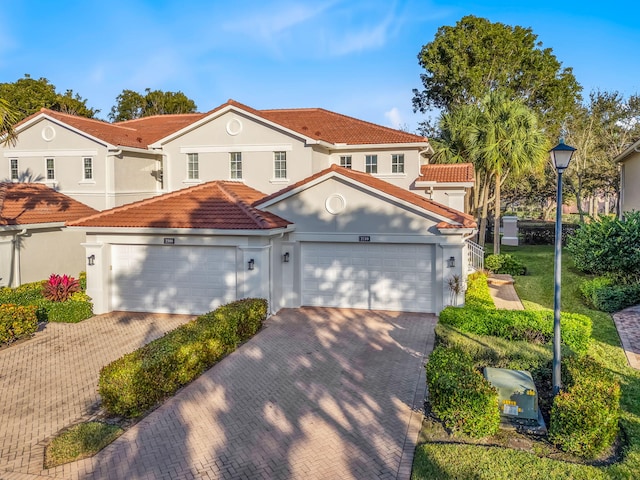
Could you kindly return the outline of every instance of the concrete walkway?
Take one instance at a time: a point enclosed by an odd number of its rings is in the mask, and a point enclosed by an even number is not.
[[[178,315],[157,315],[118,312],[97,316],[76,324],[50,323],[33,338],[0,350],[0,479],[31,478],[29,474],[38,474],[42,471],[45,445],[59,430],[75,423],[89,419],[98,410],[99,400],[97,389],[99,372],[102,367],[125,353],[132,351],[184,323],[193,317]]]
[[[488,279],[489,290],[495,305],[497,309],[516,310],[525,310],[514,287],[514,280],[512,276],[503,274],[492,274]]]

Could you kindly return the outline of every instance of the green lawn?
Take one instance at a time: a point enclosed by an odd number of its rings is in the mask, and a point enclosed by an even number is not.
[[[565,252],[563,256],[562,281],[562,310],[588,315],[593,320],[593,341],[588,353],[620,377],[622,389],[622,434],[626,439],[627,447],[620,462],[602,467],[579,465],[543,457],[544,452],[532,452],[513,449],[454,443],[426,443],[418,446],[413,467],[412,479],[503,479],[524,478],[555,479],[640,478],[640,371],[629,368],[622,348],[611,315],[589,309],[582,303],[578,288],[584,276],[574,269],[570,256]],[[553,247],[548,246],[503,247],[503,253],[511,253],[524,262],[528,269],[528,276],[516,277],[516,289],[526,309],[553,308]]]

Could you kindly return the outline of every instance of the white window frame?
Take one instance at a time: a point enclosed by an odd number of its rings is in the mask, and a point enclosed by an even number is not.
[[[199,157],[198,153],[187,153],[187,180],[200,180],[199,173]]]
[[[365,172],[368,173],[373,174],[377,174],[378,172],[378,156],[374,154],[375,155],[366,155],[365,158]]]
[[[395,174],[405,174],[405,167],[404,154],[391,154],[391,172]]]
[[[55,158],[51,157],[47,157],[45,160],[45,164],[46,178],[47,181],[54,181],[56,180],[55,169]],[[48,166],[51,161],[51,167]]]
[[[275,151],[274,154],[274,179],[283,180],[287,179],[287,166],[286,151]]]
[[[93,158],[91,157],[83,157],[83,180],[88,181],[94,180],[93,175]]]
[[[234,180],[242,180],[242,152],[230,152],[230,178]]]
[[[19,179],[19,162],[17,158],[11,158],[10,161],[10,176],[12,181],[18,181]]]
[[[345,168],[352,169],[352,156],[350,155],[343,155],[345,156],[340,156],[340,166]]]

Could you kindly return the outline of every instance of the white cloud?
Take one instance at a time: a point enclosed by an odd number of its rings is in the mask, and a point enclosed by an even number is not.
[[[385,112],[384,115],[387,120],[392,128],[399,129],[405,125],[405,123],[399,110],[397,107],[394,107],[390,110]]]

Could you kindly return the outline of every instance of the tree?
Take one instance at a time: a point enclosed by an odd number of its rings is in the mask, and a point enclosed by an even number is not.
[[[165,92],[158,90],[151,91],[148,87],[143,95],[132,90],[125,89],[116,98],[116,105],[112,107],[111,111],[109,115],[110,120],[116,122],[135,119],[153,115],[191,113],[195,112],[197,107],[194,101],[190,99],[182,92]]]
[[[442,114],[439,122],[440,136],[432,140],[435,152],[434,159],[450,163],[469,162],[474,164],[476,180],[472,202],[472,209],[480,219],[479,243],[483,245],[488,215],[489,204],[493,201],[495,222],[494,253],[500,253],[499,234],[501,186],[511,174],[518,175],[532,172],[542,165],[547,154],[548,143],[544,134],[538,126],[536,115],[520,100],[510,100],[505,91],[494,91],[482,99],[479,104],[462,105]],[[494,195],[492,200],[489,196],[492,188]]]
[[[18,121],[19,115],[17,111],[10,105],[8,101],[3,98],[0,98],[0,137],[2,140],[4,145],[15,145],[17,137],[13,127]]]
[[[82,98],[79,94],[74,94],[72,90],[68,90],[63,94],[57,93],[54,86],[46,78],[32,79],[29,74],[25,74],[24,78],[19,79],[14,83],[0,83],[0,97],[14,106],[18,115],[18,121],[38,111],[42,108],[47,108],[65,113],[71,113],[92,118],[100,111],[86,106],[87,100]]]
[[[544,49],[530,28],[514,27],[470,15],[464,17],[453,26],[443,26],[439,28],[433,41],[423,46],[418,56],[419,62],[426,72],[420,75],[425,90],[414,89],[413,105],[415,111],[425,112],[434,108],[448,111],[465,104],[477,104],[491,91],[499,89],[505,91],[508,97],[522,99],[540,118],[549,135],[556,135],[564,118],[571,113],[579,98],[581,89],[570,68],[563,68],[549,47]]]

